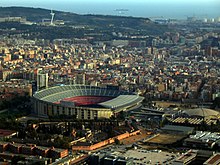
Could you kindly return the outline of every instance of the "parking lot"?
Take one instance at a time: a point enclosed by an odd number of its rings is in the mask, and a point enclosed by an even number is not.
[[[110,148],[108,148],[101,151],[100,153],[109,155],[113,155],[121,157],[125,157],[129,159],[129,158],[133,159],[135,165],[142,165],[151,164],[155,165],[157,164],[166,165],[170,165],[175,159],[175,158],[179,156],[179,155],[180,154],[163,151],[156,149],[152,150],[146,149],[133,149],[135,148],[128,149],[124,146],[113,146]]]
[[[177,154],[173,154],[173,153],[166,152],[159,150],[152,150],[136,149],[138,150],[131,149],[133,150],[129,150],[122,156],[129,157],[130,157],[134,159],[134,163],[137,164],[141,165],[148,164],[172,164],[172,162],[177,156]]]

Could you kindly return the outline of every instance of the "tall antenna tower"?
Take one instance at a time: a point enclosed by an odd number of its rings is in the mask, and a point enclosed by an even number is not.
[[[52,10],[51,8],[51,14],[50,12],[51,18],[51,23],[49,24],[53,25],[53,22],[55,14]]]

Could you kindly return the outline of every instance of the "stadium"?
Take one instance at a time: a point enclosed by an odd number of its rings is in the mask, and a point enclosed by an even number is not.
[[[86,119],[91,120],[89,119],[109,118],[114,115],[115,116],[122,111],[127,111],[136,109],[140,107],[142,102],[144,98],[140,96],[132,94],[126,91],[108,88],[103,88],[95,86],[79,85],[68,85],[64,86],[57,86],[46,89],[36,92],[33,96],[33,101],[34,105],[33,112],[36,115],[40,117],[45,117],[61,115],[75,116],[75,118],[80,119]]]

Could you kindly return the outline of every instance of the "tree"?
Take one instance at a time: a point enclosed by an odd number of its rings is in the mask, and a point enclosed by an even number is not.
[[[120,143],[120,142],[116,137],[114,140],[115,144],[119,145]]]
[[[219,108],[220,106],[220,97],[216,97],[213,102],[213,106],[214,108],[217,107]]]
[[[12,165],[16,165],[18,162],[19,161],[23,160],[24,162],[25,158],[21,156],[14,156],[11,161],[11,163]]]
[[[162,127],[166,125],[167,123],[168,125],[168,121],[169,122],[167,118],[165,117],[160,123],[160,127]]]
[[[187,125],[189,125],[190,124],[188,119],[185,119],[185,120],[184,124]]]

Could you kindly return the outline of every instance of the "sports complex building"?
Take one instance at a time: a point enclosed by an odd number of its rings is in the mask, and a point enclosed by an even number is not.
[[[113,115],[117,116],[118,112],[124,111],[133,110],[141,107],[141,103],[144,98],[140,96],[128,93],[127,91],[118,90],[109,88],[103,88],[95,86],[77,85],[69,85],[65,86],[57,86],[53,87],[43,90],[39,91],[33,95],[34,108],[33,111],[34,114],[40,117],[46,117],[58,115],[63,115],[74,116],[78,119],[90,119],[105,118],[109,118]]]

